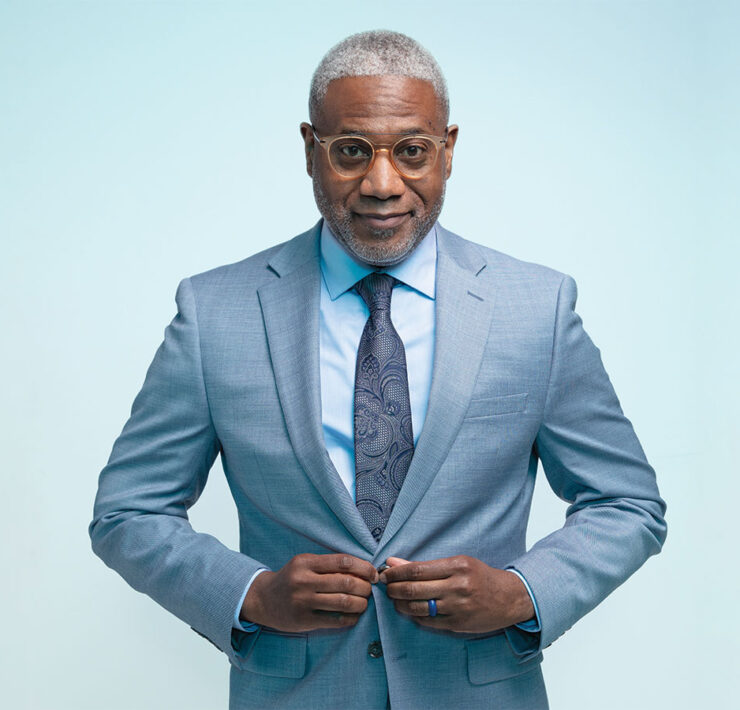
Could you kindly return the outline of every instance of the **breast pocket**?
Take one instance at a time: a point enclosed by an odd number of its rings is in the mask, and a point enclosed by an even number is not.
[[[518,394],[503,395],[471,400],[469,407],[466,413],[466,419],[480,419],[510,414],[514,414],[526,411],[528,393],[516,393]]]

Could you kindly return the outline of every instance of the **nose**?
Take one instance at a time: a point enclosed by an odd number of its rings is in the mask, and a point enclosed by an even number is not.
[[[360,185],[360,193],[364,196],[371,196],[383,200],[402,195],[406,188],[405,184],[401,176],[392,163],[387,149],[376,149],[375,159],[370,171],[364,176]]]

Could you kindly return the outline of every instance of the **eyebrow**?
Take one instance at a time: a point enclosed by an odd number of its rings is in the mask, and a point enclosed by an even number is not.
[[[369,135],[406,135],[425,134],[425,130],[421,128],[416,127],[407,129],[401,132],[373,132],[354,129],[342,129],[338,135],[358,135],[362,136]]]

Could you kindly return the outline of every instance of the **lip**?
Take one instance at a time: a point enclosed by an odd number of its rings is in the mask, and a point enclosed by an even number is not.
[[[385,214],[377,213],[356,213],[356,216],[364,223],[371,227],[383,229],[394,228],[400,226],[409,216],[408,212],[402,213]]]

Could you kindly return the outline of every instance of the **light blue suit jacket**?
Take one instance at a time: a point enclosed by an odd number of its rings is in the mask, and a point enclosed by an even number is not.
[[[654,475],[613,391],[597,351],[574,311],[576,291],[573,279],[548,269],[516,260],[439,229],[434,371],[427,415],[407,477],[382,539],[376,545],[327,454],[322,438],[319,369],[319,225],[290,241],[240,262],[184,280],[177,291],[178,308],[101,478],[90,532],[95,552],[138,590],[146,593],[224,651],[232,664],[230,708],[385,708],[389,697],[394,710],[443,707],[547,708],[540,668],[541,652],[662,547],[666,529]],[[378,566],[391,554],[418,561],[466,553],[496,567],[514,566],[525,576],[537,600],[542,627],[538,645],[521,646],[527,636],[513,629],[484,636],[430,631],[396,613],[381,584],[375,587],[368,609],[354,629],[287,634],[264,629],[251,635],[232,629],[233,614],[249,578],[261,566],[278,569],[295,554],[348,552]],[[236,503],[240,525],[240,553],[189,527],[187,509],[197,501],[218,453]],[[525,536],[538,458],[555,493],[570,503],[565,526],[526,550]],[[373,658],[367,651],[373,641],[382,643],[383,658]]]

